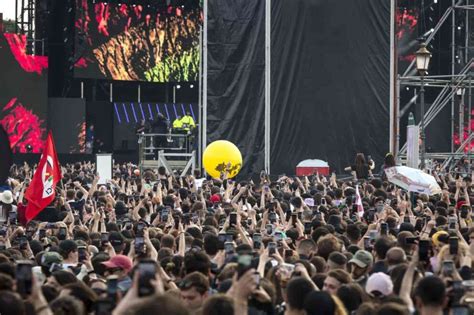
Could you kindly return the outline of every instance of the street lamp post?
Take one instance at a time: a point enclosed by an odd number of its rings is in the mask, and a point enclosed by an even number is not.
[[[416,63],[417,69],[419,73],[421,81],[420,94],[420,107],[421,111],[420,132],[421,145],[420,152],[420,160],[421,158],[420,168],[423,170],[425,167],[425,123],[424,119],[425,109],[425,104],[424,91],[425,93],[424,84],[424,77],[427,73],[431,56],[431,54],[426,47],[426,43],[420,43],[420,47],[416,54]]]

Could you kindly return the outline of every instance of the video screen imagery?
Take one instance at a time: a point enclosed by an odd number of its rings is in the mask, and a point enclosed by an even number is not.
[[[26,54],[26,36],[8,33],[0,33],[0,123],[8,135],[13,153],[42,153],[47,133],[47,84],[48,58],[43,56],[32,56]]]
[[[202,18],[202,11],[199,5],[199,1],[188,1],[182,6],[164,6],[162,1],[161,5],[155,4],[140,5],[100,2],[93,3],[89,0],[76,0],[76,8],[75,35],[76,39],[75,52],[75,77],[130,81],[163,82],[180,82],[197,81],[199,72],[199,37]]]
[[[418,35],[418,29],[419,11],[416,2],[410,2],[397,8],[396,24],[397,49],[399,73],[403,73],[407,69],[409,65],[415,58],[415,53],[418,48],[418,43],[417,39]]]

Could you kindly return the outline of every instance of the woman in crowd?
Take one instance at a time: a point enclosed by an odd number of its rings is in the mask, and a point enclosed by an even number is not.
[[[350,166],[345,168],[345,171],[349,171],[354,175],[355,179],[363,180],[367,180],[372,174],[372,170],[374,169],[375,165],[374,161],[369,157],[369,159],[367,163],[366,160],[364,153],[358,153],[355,158],[355,160],[354,164]]]
[[[163,168],[143,172],[142,177],[132,163],[114,165],[112,180],[99,186],[94,164],[88,162],[62,166],[63,181],[57,188],[55,201],[28,224],[22,219],[29,204],[24,195],[33,171],[27,165],[12,168],[9,189],[0,198],[18,208],[5,214],[6,220],[0,224],[0,314],[78,314],[229,314],[317,314],[332,315],[355,314],[440,314],[444,312],[472,312],[471,279],[474,245],[471,201],[474,197],[470,179],[438,174],[434,174],[444,191],[438,196],[415,195],[414,199],[382,178],[368,180],[373,162],[366,163],[364,154],[359,154],[350,170],[356,172],[357,180],[340,181],[334,176],[282,177],[275,182],[263,175],[259,182],[245,181],[198,179],[192,176],[175,177]],[[357,182],[365,212],[361,213],[353,204]],[[388,156],[383,167],[394,164]]]

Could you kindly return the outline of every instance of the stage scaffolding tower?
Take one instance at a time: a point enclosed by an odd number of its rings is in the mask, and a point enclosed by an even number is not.
[[[26,35],[27,44],[26,46],[27,50],[27,54],[34,54],[35,50],[35,20],[36,0],[15,0],[15,33],[20,34]]]
[[[451,168],[454,162],[466,155],[471,161],[474,148],[471,143],[474,137],[471,129],[472,113],[472,71],[474,64],[474,55],[471,51],[474,47],[470,45],[470,36],[473,23],[469,20],[474,17],[474,0],[451,0],[452,4],[446,10],[425,40],[426,44],[430,44],[443,25],[450,22],[451,26],[451,43],[450,47],[451,69],[449,74],[439,75],[428,75],[424,76],[425,88],[437,90],[437,95],[435,99],[426,111],[424,116],[425,124],[425,129],[446,106],[451,106],[451,148],[450,152],[432,152],[426,153],[427,161],[439,160],[444,168]],[[397,101],[396,120],[397,125],[395,141],[396,155],[400,163],[405,162],[407,151],[407,145],[405,142],[400,148],[400,119],[408,111],[416,96],[409,102],[400,107],[400,88],[405,87],[421,87],[421,77],[417,75],[409,75],[415,65],[414,59],[402,75],[398,74],[396,85]],[[461,44],[456,35],[456,13],[460,11],[464,13],[465,21],[457,21],[464,23],[465,34]],[[454,140],[455,131],[459,133],[460,145],[455,147]],[[464,67],[456,71],[456,64]],[[464,130],[467,130],[467,138],[464,140]],[[467,110],[468,119],[464,118]],[[459,129],[455,130],[456,121]],[[418,126],[421,119],[417,119]],[[456,100],[460,96],[460,101]]]

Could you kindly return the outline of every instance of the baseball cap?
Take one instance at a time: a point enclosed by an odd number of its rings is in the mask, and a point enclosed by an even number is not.
[[[122,269],[127,272],[129,272],[132,268],[132,263],[131,259],[124,255],[117,255],[104,262],[101,264],[105,265],[107,269],[118,268]]]
[[[365,250],[358,250],[353,257],[349,262],[349,263],[353,263],[357,265],[357,266],[361,268],[365,268],[372,265],[373,261],[373,257],[372,257],[371,253]]]
[[[55,252],[44,252],[41,258],[41,265],[45,267],[49,267],[54,263],[58,264],[62,264],[63,260],[62,256],[59,253]]]
[[[366,285],[366,292],[370,294],[373,294],[374,292],[378,292],[384,296],[387,296],[393,293],[393,284],[391,278],[387,274],[380,272],[371,275],[368,279]]]
[[[308,207],[314,207],[314,199],[312,198],[306,198],[305,197],[304,202]]]
[[[109,233],[109,242],[110,242],[112,246],[121,246],[124,242],[124,238],[120,232],[114,231]]]
[[[217,194],[215,194],[211,196],[210,199],[210,200],[213,204],[221,202],[221,197]]]

